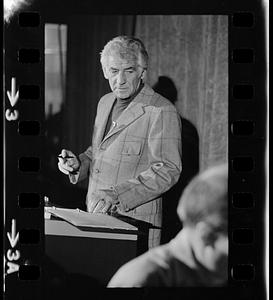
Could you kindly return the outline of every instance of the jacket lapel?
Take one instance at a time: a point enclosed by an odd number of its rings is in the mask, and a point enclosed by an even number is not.
[[[98,120],[97,129],[98,130],[96,136],[96,143],[99,144],[101,143],[103,138],[107,123],[109,116],[110,113],[116,98],[115,97],[115,96],[112,92],[109,97],[104,103],[104,104],[99,111],[99,115],[97,116]]]
[[[129,105],[134,104],[130,107],[128,106],[127,108],[120,116],[117,120],[117,122],[115,126],[112,126],[108,133],[105,137],[103,141],[109,138],[113,135],[122,130],[126,127],[133,122],[142,115],[144,114],[144,110],[142,105],[138,103],[132,103]]]
[[[145,85],[138,95],[136,97],[122,113],[117,120],[117,122],[116,126],[112,127],[111,128],[108,133],[104,138],[102,142],[104,142],[104,141],[125,128],[145,113],[144,108],[144,106],[148,105],[150,103],[150,99],[154,93],[154,91],[146,85]]]

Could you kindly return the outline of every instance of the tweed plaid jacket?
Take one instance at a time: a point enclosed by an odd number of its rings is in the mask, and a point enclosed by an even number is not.
[[[92,202],[92,194],[102,189],[111,189],[118,198],[118,213],[148,222],[160,228],[162,219],[162,200],[161,195],[174,185],[178,180],[182,169],[181,160],[181,122],[180,117],[174,105],[162,96],[154,92],[146,83],[139,93],[122,113],[104,138],[104,133],[108,118],[115,100],[114,93],[109,93],[102,97],[98,104],[92,140],[92,144],[84,153],[80,154],[81,165],[78,176],[70,176],[71,183],[75,183],[89,176],[89,182],[86,203]],[[160,230],[152,230],[149,235],[149,246],[159,245],[160,240]]]

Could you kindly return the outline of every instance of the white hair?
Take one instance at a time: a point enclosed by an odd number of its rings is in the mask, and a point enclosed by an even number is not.
[[[117,56],[123,59],[126,59],[130,61],[135,61],[141,68],[147,69],[148,65],[148,54],[145,48],[143,42],[138,39],[133,37],[125,36],[118,36],[109,41],[104,47],[100,54],[101,56],[100,60],[103,68],[107,66],[109,56]]]

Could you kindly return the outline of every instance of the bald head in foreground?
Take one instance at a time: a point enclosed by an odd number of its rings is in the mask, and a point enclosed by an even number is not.
[[[177,211],[178,215],[183,223],[183,228],[172,241],[167,244],[152,249],[122,266],[112,278],[108,284],[108,287],[164,287],[203,286],[222,286],[227,283],[228,265],[227,266],[228,250],[227,218],[228,212],[228,168],[227,164],[222,164],[211,168],[196,176],[189,184],[184,191],[178,205]]]

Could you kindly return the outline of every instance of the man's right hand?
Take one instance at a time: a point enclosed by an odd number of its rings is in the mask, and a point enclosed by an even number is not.
[[[59,162],[58,163],[58,167],[60,171],[67,175],[78,171],[80,167],[80,162],[74,153],[68,150],[64,149],[63,149],[58,157]]]

